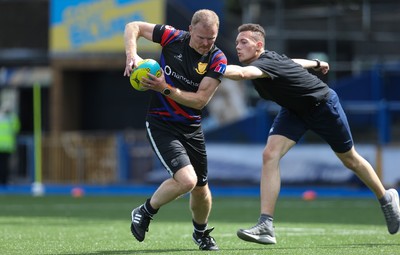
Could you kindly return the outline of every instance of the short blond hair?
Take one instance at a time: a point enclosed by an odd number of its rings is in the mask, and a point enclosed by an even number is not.
[[[197,11],[196,11],[193,16],[191,21],[191,25],[194,26],[199,23],[201,22],[203,24],[208,27],[210,27],[216,25],[218,29],[220,24],[218,15],[213,11],[208,9],[202,9]]]

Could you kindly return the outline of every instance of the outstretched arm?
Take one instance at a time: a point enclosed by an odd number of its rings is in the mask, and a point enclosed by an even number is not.
[[[124,76],[130,76],[133,67],[137,66],[137,63],[143,59],[137,54],[137,41],[139,37],[143,37],[148,40],[152,42],[152,36],[155,25],[150,23],[139,21],[134,21],[126,24],[124,33],[124,37],[126,57],[126,65],[124,73]]]
[[[291,59],[295,62],[299,64],[304,68],[307,69],[312,68],[315,70],[319,71],[324,74],[328,73],[329,69],[329,65],[327,62],[318,60],[316,59],[312,60],[302,59]]]
[[[255,79],[259,78],[270,77],[265,73],[263,72],[258,68],[254,66],[246,66],[244,67],[236,65],[227,65],[226,72],[225,70],[224,77],[226,78],[234,80],[238,80]]]

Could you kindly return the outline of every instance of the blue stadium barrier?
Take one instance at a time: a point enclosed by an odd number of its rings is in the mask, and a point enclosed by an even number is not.
[[[79,187],[83,192],[83,196],[112,196],[116,195],[121,196],[150,196],[156,190],[157,186],[149,185],[110,185],[106,186],[98,185],[44,185],[44,195],[73,195],[72,190]],[[299,186],[295,187],[281,187],[280,197],[302,197],[303,193],[310,190],[316,193],[317,197],[326,198],[335,198],[339,197],[346,198],[374,198],[374,194],[369,189],[365,188],[340,187],[334,186],[328,187],[308,186]],[[210,187],[214,197],[259,197],[259,187],[243,187],[239,186],[235,187],[220,187],[211,185]],[[0,184],[0,195],[33,195],[31,185],[19,185],[1,186]]]

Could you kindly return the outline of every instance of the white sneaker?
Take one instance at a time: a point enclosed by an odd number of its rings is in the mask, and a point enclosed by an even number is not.
[[[271,221],[267,221],[263,222],[260,222],[251,228],[247,229],[241,229],[237,231],[237,236],[241,239],[245,241],[253,242],[263,244],[276,244],[276,240],[274,232],[274,228]]]
[[[391,234],[395,234],[399,231],[400,225],[400,213],[399,200],[399,196],[398,192],[394,189],[390,189],[386,191],[390,196],[391,197],[391,201],[385,205],[381,206],[382,211],[383,211],[389,233]]]

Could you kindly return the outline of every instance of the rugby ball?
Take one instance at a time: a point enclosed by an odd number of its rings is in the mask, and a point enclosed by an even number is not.
[[[138,63],[137,67],[132,70],[130,77],[130,82],[133,87],[134,88],[139,91],[144,91],[148,89],[143,87],[141,81],[143,77],[148,78],[148,73],[150,73],[156,76],[156,77],[160,77],[161,73],[160,66],[158,62],[152,59],[144,59]]]

